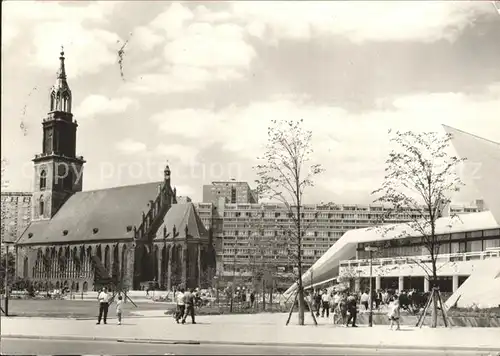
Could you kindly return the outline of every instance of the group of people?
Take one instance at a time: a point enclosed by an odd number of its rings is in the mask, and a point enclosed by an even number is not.
[[[99,308],[98,320],[96,324],[99,325],[102,319],[104,324],[107,324],[107,318],[109,309],[109,305],[114,301],[114,295],[109,293],[105,286],[98,294]],[[118,294],[116,304],[116,309],[117,325],[121,325],[123,310],[123,297]]]
[[[195,305],[197,304],[197,300],[201,299],[199,294],[199,290],[191,289],[185,291],[183,287],[180,290],[176,292],[175,298],[177,306],[175,315],[175,319],[178,324],[180,320],[184,325],[188,316],[192,317],[191,318],[192,324],[196,324],[195,319]]]
[[[199,289],[190,289],[185,291],[183,287],[175,293],[176,311],[174,315],[177,323],[181,322],[185,324],[187,317],[191,317],[192,324],[196,324],[195,319],[195,306],[201,306],[201,297]],[[107,324],[107,319],[110,305],[114,302],[115,295],[109,292],[105,286],[98,294],[99,310],[97,324],[98,326],[103,320],[103,324]],[[116,302],[116,310],[117,324],[121,325],[123,313],[123,305],[124,301],[122,296],[118,294]]]
[[[424,307],[429,297],[429,293],[421,293],[415,289],[407,290],[403,290],[399,292],[393,290],[388,289],[384,290],[373,291],[371,298],[368,291],[366,291],[360,295],[360,300],[366,311],[369,310],[370,301],[372,304],[372,308],[379,310],[381,307],[390,305],[393,300],[397,299],[402,309],[414,314]]]
[[[375,303],[375,307],[378,311],[382,305],[385,305],[388,311],[387,315],[390,322],[390,330],[396,325],[396,330],[400,330],[400,324],[399,324],[401,304],[401,299],[405,299],[408,295],[402,293],[398,295],[389,291],[379,291],[370,298],[368,290],[362,293],[363,294],[346,292],[329,292],[325,289],[314,292],[308,296],[310,304],[317,317],[325,317],[329,318],[331,311],[333,314],[334,322],[357,328],[356,322],[358,311],[358,305],[363,306],[365,311],[369,311],[369,302]]]

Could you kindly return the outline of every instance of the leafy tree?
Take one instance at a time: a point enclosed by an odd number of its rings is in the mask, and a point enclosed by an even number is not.
[[[311,145],[312,132],[303,129],[303,120],[297,121],[281,121],[273,120],[268,130],[268,140],[265,154],[258,158],[262,163],[254,167],[258,176],[257,183],[257,189],[259,196],[279,201],[285,205],[290,217],[293,221],[293,226],[288,230],[287,239],[293,246],[289,253],[294,265],[297,269],[297,286],[299,313],[299,325],[304,325],[304,292],[302,280],[303,257],[302,253],[305,230],[302,213],[303,195],[306,189],[313,186],[313,178],[324,171],[320,164],[309,164],[310,158],[313,151]]]
[[[374,201],[388,204],[383,220],[390,218],[394,215],[403,216],[408,220],[406,230],[396,233],[395,239],[399,239],[416,234],[421,236],[421,243],[428,250],[430,257],[430,266],[426,263],[421,263],[416,260],[428,276],[432,287],[436,287],[437,277],[437,268],[436,261],[439,254],[440,243],[436,231],[436,220],[442,216],[443,207],[449,204],[451,194],[459,190],[463,183],[456,173],[458,165],[464,160],[450,154],[449,151],[451,134],[442,135],[432,132],[417,133],[413,132],[397,132],[389,139],[396,147],[390,153],[386,162],[385,177],[381,187],[371,193],[380,196]],[[437,302],[434,297],[432,327],[437,326]],[[382,226],[383,232],[394,231],[394,227]]]
[[[4,289],[5,273],[7,269],[9,285],[13,285],[12,284],[15,278],[15,256],[10,250],[6,257],[4,249],[1,254],[0,269],[0,290],[4,291]]]

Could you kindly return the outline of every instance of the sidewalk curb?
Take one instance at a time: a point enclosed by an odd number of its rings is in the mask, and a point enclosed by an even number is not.
[[[70,336],[41,336],[19,335],[0,335],[4,339],[19,339],[42,340],[49,340],[66,341],[70,340],[79,341],[91,341],[114,342],[126,343],[149,344],[156,344],[197,345],[223,345],[246,346],[294,347],[309,348],[341,348],[364,349],[379,349],[379,348],[396,350],[409,349],[417,351],[466,351],[489,352],[498,352],[498,348],[482,346],[475,347],[465,346],[429,346],[415,345],[361,344],[327,344],[305,343],[295,343],[245,342],[223,341],[197,340],[178,340],[156,339],[132,338],[104,337]]]
[[[98,316],[92,317],[73,317],[41,316],[11,316],[7,317],[1,317],[8,319],[33,319],[56,320],[71,320],[82,321],[97,320]],[[126,318],[129,319],[151,319],[166,318],[173,317],[170,315],[159,315],[155,316],[141,315],[127,315]],[[107,321],[108,320],[117,320],[117,317],[108,317]]]

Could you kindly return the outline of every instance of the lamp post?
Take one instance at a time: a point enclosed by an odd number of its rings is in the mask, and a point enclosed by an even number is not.
[[[373,252],[379,251],[377,247],[367,246],[366,248],[365,246],[365,251],[369,252],[369,260],[370,262],[369,267],[370,265],[369,280],[370,295],[369,299],[370,303],[369,304],[369,327],[373,327],[373,291],[372,272],[372,268]]]
[[[214,278],[216,282],[216,301],[218,307],[219,305],[219,278],[216,274],[214,277]]]
[[[3,242],[5,246],[5,259],[4,264],[5,262],[4,273],[5,273],[4,278],[4,292],[5,296],[4,301],[4,312],[5,316],[9,316],[9,258],[8,260],[9,254],[9,244],[12,242],[6,241],[5,242],[5,238]]]

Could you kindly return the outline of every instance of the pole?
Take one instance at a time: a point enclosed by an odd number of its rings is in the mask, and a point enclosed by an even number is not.
[[[168,261],[167,261],[169,256],[168,255],[166,247],[166,235],[164,238],[164,249],[165,255],[161,257],[164,257],[164,268],[163,281],[159,281],[164,283],[162,284],[167,292],[166,295],[166,301],[168,301],[168,297],[170,292],[167,287],[168,271]]]
[[[217,278],[216,281],[216,300],[218,308],[220,306],[219,301],[219,278]]]
[[[234,287],[236,279],[236,257],[238,245],[237,237],[236,236],[235,245],[235,250],[233,262],[233,274],[231,291],[230,306],[230,313],[232,313],[233,309],[234,289]]]
[[[8,308],[9,304],[8,275],[8,258],[9,248],[8,244],[4,241],[6,250],[5,257],[5,266],[4,271],[5,275],[4,280],[5,285],[4,288],[5,296],[4,303],[5,301],[4,308],[4,312],[5,316],[9,316],[8,312],[9,312]]]
[[[373,327],[373,292],[372,287],[373,289],[372,282],[372,253],[371,249],[369,253],[370,259],[370,279],[369,284],[370,292],[369,303],[370,301],[369,310],[369,327]]]

